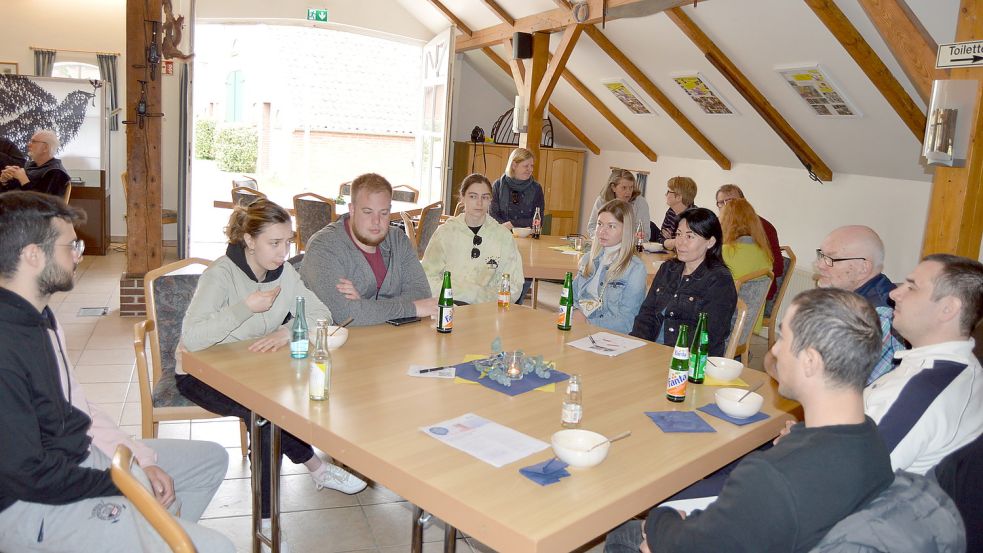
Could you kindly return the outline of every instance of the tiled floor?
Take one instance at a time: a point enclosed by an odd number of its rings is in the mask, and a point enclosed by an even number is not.
[[[52,296],[50,304],[66,332],[70,357],[90,401],[97,403],[113,417],[124,430],[135,436],[140,436],[140,400],[132,346],[134,318],[120,318],[119,313],[118,283],[125,266],[125,254],[112,252],[106,257],[86,255],[78,268],[75,290]],[[409,551],[411,506],[394,493],[382,487],[373,487],[353,496],[330,490],[317,491],[303,467],[284,460],[282,483],[282,506],[284,526],[294,552],[377,552],[384,553]],[[238,421],[230,419],[161,423],[159,437],[184,439],[191,438],[217,441],[228,449],[230,461],[227,477],[203,517],[201,523],[226,533],[243,553],[249,551],[248,529],[250,520],[249,469],[240,452]],[[441,551],[442,527],[437,522],[424,532],[425,552]],[[475,540],[463,538],[458,540],[458,551],[464,553],[492,551]],[[109,314],[101,317],[78,316],[81,307],[109,307]],[[598,553],[603,548],[599,542],[585,547],[582,551]]]

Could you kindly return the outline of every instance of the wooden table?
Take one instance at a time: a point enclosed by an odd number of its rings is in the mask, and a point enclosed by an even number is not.
[[[703,415],[718,432],[698,434],[664,434],[643,413],[649,410],[691,410],[713,401],[714,387],[690,386],[686,401],[675,405],[665,399],[665,380],[672,349],[652,343],[612,359],[563,345],[594,330],[582,325],[568,332],[557,331],[552,314],[515,306],[502,311],[493,303],[455,308],[454,332],[438,335],[430,323],[352,328],[346,345],[335,351],[331,398],[323,403],[307,399],[306,363],[292,362],[286,350],[267,354],[249,353],[248,342],[218,346],[183,357],[185,370],[297,436],[497,550],[510,553],[567,552],[599,536],[629,518],[774,437],[798,405],[779,396],[773,383],[762,387],[768,420],[741,427]],[[553,393],[534,391],[513,398],[476,384],[460,384],[449,380],[408,377],[409,363],[434,366],[460,362],[464,355],[488,353],[493,337],[501,336],[505,349],[520,349],[555,361],[559,370],[583,375],[584,427],[610,436],[629,429],[634,435],[613,445],[607,460],[593,469],[579,470],[557,484],[543,488],[520,475],[518,469],[551,457],[549,449],[498,469],[424,435],[418,428],[471,412],[547,442],[559,428],[563,384]],[[769,378],[763,373],[745,369],[743,378],[752,385]]]

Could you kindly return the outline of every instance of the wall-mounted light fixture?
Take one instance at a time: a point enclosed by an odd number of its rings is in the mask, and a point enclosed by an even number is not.
[[[936,80],[933,84],[933,89],[928,114],[922,153],[928,165],[961,166],[965,164],[970,135],[970,127],[974,106],[974,100],[979,81],[973,80]]]

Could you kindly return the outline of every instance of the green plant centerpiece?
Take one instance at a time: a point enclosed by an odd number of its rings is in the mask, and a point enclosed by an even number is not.
[[[505,387],[510,387],[513,380],[518,380],[531,373],[543,379],[548,379],[555,368],[555,362],[545,362],[542,355],[532,356],[524,354],[521,350],[511,351],[504,351],[500,337],[496,337],[491,345],[492,355],[485,359],[477,360],[472,363],[480,374],[479,379],[487,377]]]

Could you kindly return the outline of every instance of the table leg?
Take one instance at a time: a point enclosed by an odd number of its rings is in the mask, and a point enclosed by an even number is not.
[[[280,543],[279,478],[281,454],[281,431],[278,427],[264,420],[253,412],[250,421],[250,439],[251,449],[250,453],[251,473],[252,507],[252,553],[261,553],[261,547],[264,542],[273,553],[279,553]],[[261,472],[263,468],[263,462],[261,454],[261,447],[257,447],[254,437],[259,437],[262,424],[270,424],[271,430],[271,447],[272,453],[270,461],[271,483],[271,535],[269,539],[262,535],[261,522]]]
[[[261,462],[260,447],[256,444],[261,443],[253,440],[260,435],[259,417],[256,413],[252,413],[250,420],[250,442],[251,448],[250,453],[251,475],[252,507],[252,553],[261,553],[261,543],[263,539],[261,532],[261,479],[259,469]]]
[[[532,294],[532,308],[536,310],[538,303],[538,297],[539,279],[533,279],[533,283],[531,292]]]
[[[423,534],[425,521],[424,519],[425,515],[423,511],[420,507],[413,505],[412,514],[411,553],[422,553],[423,549]]]
[[[271,431],[271,447],[272,453],[270,461],[271,483],[270,482],[271,536],[271,549],[272,553],[279,553],[281,544],[280,535],[281,531],[280,526],[280,509],[279,492],[281,456],[281,429],[270,421]]]
[[[444,541],[444,547],[443,549],[444,553],[456,553],[456,544],[457,534],[456,529],[444,521],[445,530]]]

